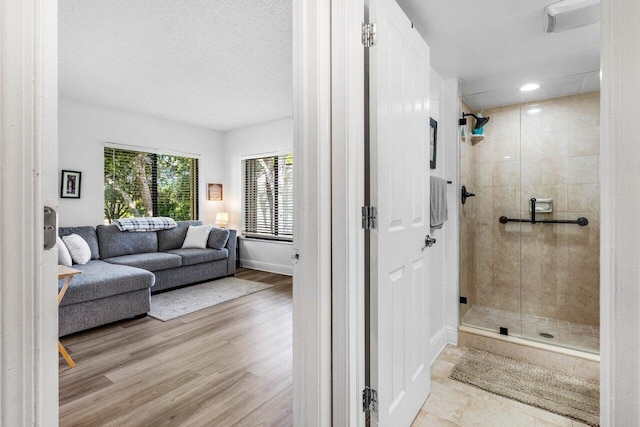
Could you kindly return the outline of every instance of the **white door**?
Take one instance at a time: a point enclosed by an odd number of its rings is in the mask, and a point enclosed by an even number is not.
[[[377,391],[378,403],[377,419],[372,417],[374,424],[387,427],[409,426],[430,392],[430,366],[428,361],[429,323],[428,311],[429,303],[428,249],[424,248],[425,237],[429,231],[429,161],[426,154],[429,144],[429,48],[394,0],[371,0],[369,22],[376,23],[377,43],[369,49],[370,97],[370,203],[377,208],[377,224],[371,235],[371,339],[370,343],[371,387]]]

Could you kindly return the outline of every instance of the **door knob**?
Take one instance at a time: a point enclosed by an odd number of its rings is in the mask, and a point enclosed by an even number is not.
[[[428,233],[425,237],[425,246],[421,249],[424,250],[425,248],[432,247],[436,242],[436,238],[432,238]]]

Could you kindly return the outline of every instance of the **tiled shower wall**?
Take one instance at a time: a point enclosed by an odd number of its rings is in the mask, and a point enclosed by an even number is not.
[[[471,304],[590,325],[597,326],[599,322],[599,92],[593,92],[541,101],[483,110],[483,115],[492,117],[485,127],[485,139],[472,145],[466,142],[461,144],[461,183],[478,196],[468,201],[461,211],[461,283],[472,283],[468,290],[461,286],[461,292],[467,291]],[[529,218],[531,197],[553,199],[554,213],[536,215],[540,219],[576,219],[582,215],[589,219],[589,226],[540,224],[498,223],[498,217]],[[474,259],[473,272],[463,272],[468,258]]]

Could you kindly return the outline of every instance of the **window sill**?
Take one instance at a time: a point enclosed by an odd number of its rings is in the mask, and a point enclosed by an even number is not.
[[[275,238],[264,237],[252,236],[243,235],[239,235],[238,238],[241,240],[251,241],[264,242],[279,244],[292,245],[293,241],[292,239],[288,240]]]

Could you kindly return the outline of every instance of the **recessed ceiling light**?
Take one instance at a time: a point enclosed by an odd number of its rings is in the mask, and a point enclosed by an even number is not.
[[[529,108],[527,112],[529,113],[527,114],[536,114],[541,112],[541,109],[538,107],[534,107],[536,108]]]
[[[539,84],[535,83],[531,83],[521,86],[520,91],[532,91],[537,89],[541,86]]]

